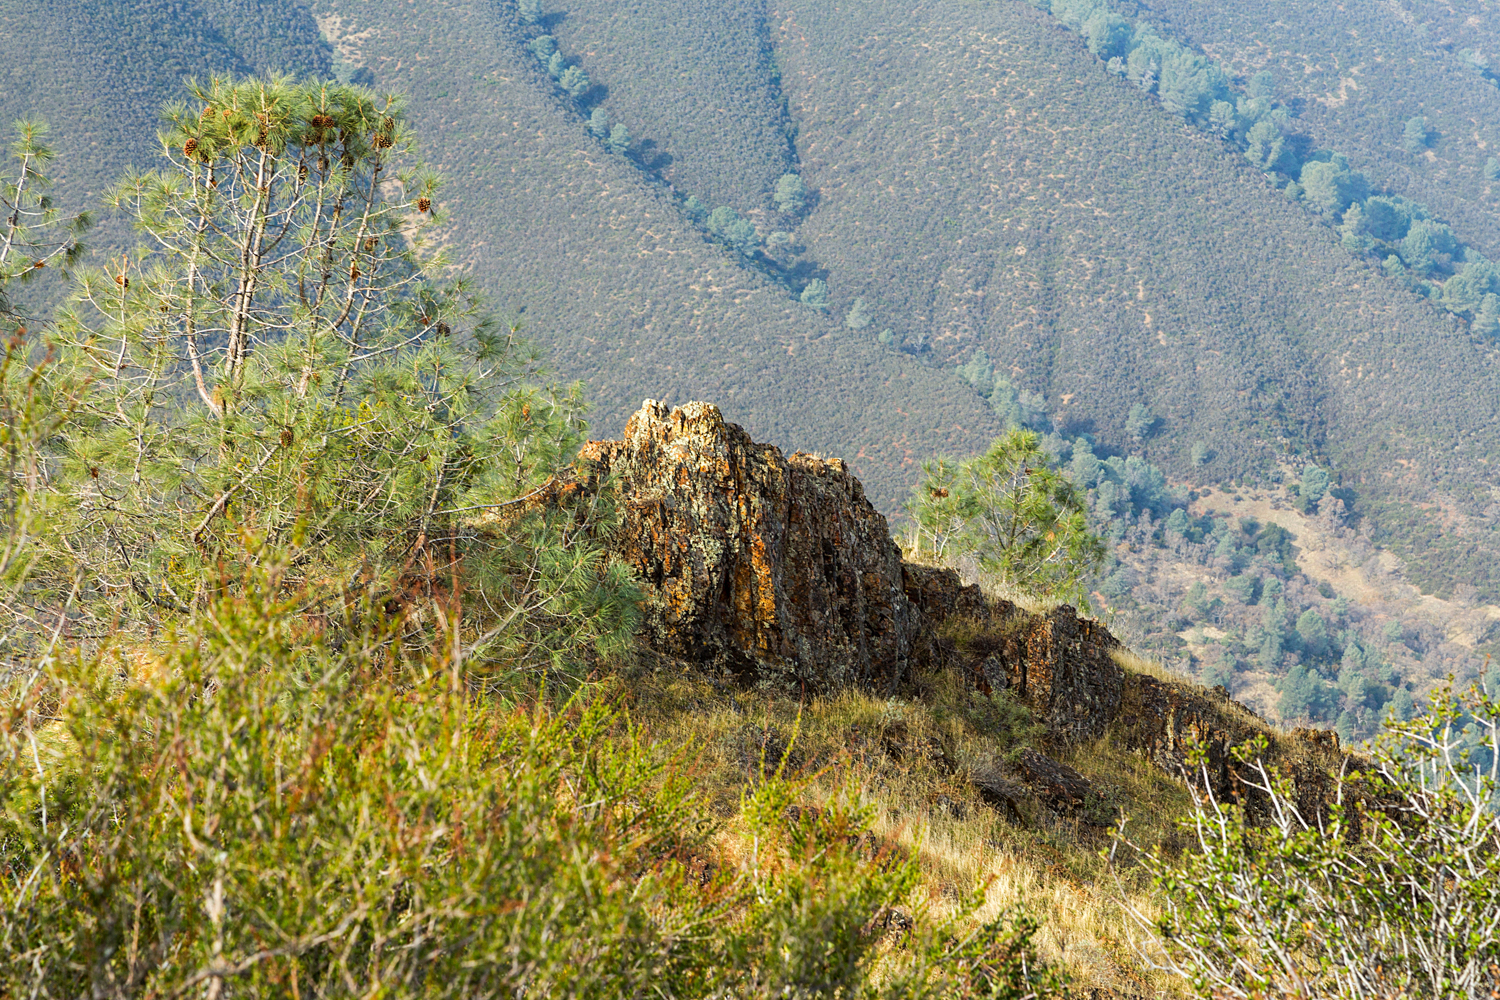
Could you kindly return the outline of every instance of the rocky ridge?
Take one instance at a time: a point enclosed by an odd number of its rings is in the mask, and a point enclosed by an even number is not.
[[[1273,731],[1264,721],[1224,694],[1122,668],[1121,645],[1105,626],[1064,605],[1036,615],[963,584],[954,571],[905,561],[882,516],[842,461],[756,443],[712,404],[697,402],[673,409],[649,399],[629,420],[622,441],[591,442],[581,450],[573,480],[562,489],[598,492],[617,485],[621,516],[606,542],[613,555],[632,566],[647,592],[642,640],[655,653],[746,684],[810,696],[856,685],[890,695],[913,690],[930,671],[955,670],[986,693],[1007,688],[1047,726],[1050,739],[1077,741],[1116,731],[1128,745],[1164,768],[1228,797],[1240,793],[1233,748]],[[1341,758],[1336,734],[1308,731],[1276,738],[1269,756],[1288,758],[1309,780],[1300,784],[1316,796],[1320,775]],[[1083,798],[1087,789],[1041,760],[1027,758],[1031,781],[1056,786],[1059,805]],[[1205,763],[1194,767],[1192,748],[1202,746]]]

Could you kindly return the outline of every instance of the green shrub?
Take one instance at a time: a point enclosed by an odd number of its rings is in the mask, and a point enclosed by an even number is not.
[[[1135,914],[1170,967],[1204,996],[1245,998],[1294,995],[1309,998],[1396,996],[1455,998],[1487,997],[1500,983],[1494,952],[1500,916],[1500,819],[1493,807],[1500,764],[1499,704],[1481,690],[1461,701],[1447,694],[1436,699],[1432,715],[1390,728],[1378,744],[1371,767],[1334,776],[1328,801],[1302,794],[1289,777],[1260,763],[1263,742],[1240,750],[1246,789],[1242,799],[1256,799],[1255,814],[1209,793],[1183,829],[1196,849],[1171,860],[1154,851],[1144,857],[1164,895],[1160,916]]]

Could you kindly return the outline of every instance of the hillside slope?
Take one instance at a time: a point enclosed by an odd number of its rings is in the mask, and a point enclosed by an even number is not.
[[[155,132],[162,103],[184,99],[183,80],[220,73],[250,74],[275,71],[324,76],[332,72],[331,53],[308,9],[287,0],[0,0],[0,49],[6,56],[0,67],[0,124],[28,115],[42,116],[54,126],[49,140],[58,155],[52,172],[60,203],[93,207],[102,191],[130,165],[149,165],[156,151]]]
[[[1409,1],[1352,0],[1337,7],[1337,14],[1320,5],[1255,2],[1221,4],[1192,0],[1155,0],[1121,6],[1160,26],[1173,37],[1202,49],[1245,78],[1266,69],[1273,74],[1278,96],[1297,113],[1293,125],[1317,145],[1341,151],[1378,187],[1422,202],[1491,259],[1500,258],[1500,182],[1486,175],[1486,164],[1500,153],[1500,79],[1492,69],[1500,72],[1500,9],[1489,3],[1426,4]],[[1412,150],[1404,146],[1404,125],[1417,115],[1427,118],[1427,143]]]
[[[1019,385],[1044,397],[1053,421],[1075,433],[1087,431],[1116,449],[1141,450],[1163,468],[1199,481],[1252,475],[1276,452],[1323,455],[1366,498],[1421,495],[1483,482],[1500,393],[1492,350],[1343,250],[1333,235],[1269,187],[1233,148],[1190,129],[1106,71],[1077,38],[1025,4],[938,4],[914,13],[893,2],[836,7],[807,0],[786,0],[777,11],[786,92],[799,123],[805,175],[823,200],[801,235],[832,273],[836,299],[875,302],[876,323],[927,338],[935,355],[953,364],[981,349]],[[1123,428],[1129,408],[1144,400],[1160,421],[1142,445]],[[1194,467],[1189,446],[1199,440],[1211,448],[1208,464]]]
[[[1343,252],[1334,234],[1270,187],[1233,147],[1186,126],[1106,70],[1077,37],[1022,0],[944,1],[916,9],[886,0],[854,5],[813,0],[643,0],[628,6],[589,0],[523,15],[511,0],[370,5],[349,0],[215,0],[122,7],[2,1],[0,21],[8,49],[24,54],[4,80],[0,111],[37,110],[55,120],[63,200],[91,198],[128,163],[151,163],[154,109],[189,71],[349,73],[410,95],[425,156],[449,178],[443,201],[454,256],[548,351],[561,374],[588,380],[601,432],[614,433],[642,398],[715,398],[756,436],[848,457],[884,510],[893,512],[928,454],[977,450],[1016,412],[1112,451],[1140,452],[1176,477],[1198,482],[1274,476],[1283,459],[1323,461],[1355,492],[1375,538],[1427,566],[1421,585],[1443,591],[1461,579],[1500,593],[1489,471],[1500,391],[1493,350],[1381,272]],[[688,194],[740,209],[765,237],[785,228],[777,247],[738,253],[710,239],[682,205]],[[591,89],[570,97],[524,46],[542,30],[591,77]],[[769,187],[785,169],[799,170],[811,193],[803,218],[770,211]],[[982,349],[1007,387],[985,400],[958,371]],[[593,109],[630,128],[631,148],[613,153],[587,126]],[[814,277],[828,282],[829,305],[797,301]],[[1143,434],[1124,427],[1134,403],[1156,418]]]
[[[373,71],[379,85],[409,93],[428,159],[448,180],[441,205],[452,217],[451,245],[460,263],[543,345],[562,374],[587,379],[601,434],[615,434],[642,399],[724,399],[726,414],[756,435],[846,456],[886,510],[896,506],[921,459],[938,451],[976,449],[1001,430],[1002,422],[954,376],[850,335],[831,316],[797,302],[785,289],[711,241],[685,219],[664,187],[651,182],[631,159],[607,153],[589,133],[576,106],[553,88],[535,61],[514,40],[517,22],[484,2],[441,2],[417,20],[403,9],[349,4],[325,9],[343,16],[345,38],[363,37],[358,60]],[[413,51],[433,54],[413,61]]]

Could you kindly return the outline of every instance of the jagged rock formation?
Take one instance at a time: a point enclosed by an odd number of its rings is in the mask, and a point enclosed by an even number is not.
[[[1309,818],[1325,813],[1335,785],[1331,777],[1344,767],[1360,769],[1366,762],[1341,750],[1336,732],[1299,728],[1289,734],[1280,732],[1244,706],[1231,700],[1222,687],[1209,691],[1140,674],[1128,674],[1124,688],[1118,732],[1124,746],[1139,753],[1163,769],[1214,795],[1221,802],[1240,801],[1255,809],[1263,799],[1245,782],[1256,777],[1234,751],[1263,737],[1266,746],[1253,756],[1293,777],[1298,808]]]
[[[580,477],[587,489],[616,476],[621,488],[623,521],[613,543],[615,554],[634,567],[647,588],[645,639],[659,652],[730,672],[743,683],[817,692],[858,685],[893,692],[908,680],[922,623],[902,587],[901,557],[884,517],[867,501],[860,483],[839,460],[798,453],[786,458],[775,446],[758,444],[710,403],[692,403],[673,410],[649,400],[628,422],[623,441],[592,442],[580,453]]]
[[[633,566],[647,590],[643,639],[657,653],[731,675],[740,683],[811,694],[859,685],[891,694],[915,683],[923,670],[957,669],[983,691],[1009,690],[1045,722],[1053,739],[1096,737],[1117,723],[1127,744],[1174,774],[1184,774],[1192,744],[1206,748],[1209,786],[1222,795],[1240,794],[1233,748],[1271,731],[1263,721],[1214,693],[1125,671],[1114,655],[1121,645],[1100,622],[1080,617],[1066,604],[1036,616],[963,583],[953,571],[904,562],[886,523],[842,461],[799,453],[786,457],[774,446],[756,443],[710,403],[691,403],[673,410],[649,399],[627,424],[623,441],[590,442],[581,452],[576,477],[564,490],[599,491],[610,481],[619,485],[622,520],[609,542],[614,554]],[[1320,733],[1280,737],[1275,754],[1294,766],[1314,801],[1322,789],[1314,777],[1340,756],[1335,737]],[[1027,783],[1067,789],[1068,780],[1027,775]]]
[[[953,570],[906,564],[903,569],[907,595],[932,624],[961,620],[966,626],[962,643],[950,639],[937,642],[941,660],[964,671],[981,690],[1010,689],[1059,735],[1097,736],[1119,712],[1124,672],[1110,654],[1120,643],[1097,621],[1079,618],[1072,606],[1060,605],[1044,615],[1030,615],[1009,602],[986,597],[977,585],[963,585]]]

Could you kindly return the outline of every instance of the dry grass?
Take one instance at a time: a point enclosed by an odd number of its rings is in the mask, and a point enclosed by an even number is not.
[[[1111,657],[1125,672],[1149,676],[1164,682],[1185,686],[1206,692],[1207,690],[1193,680],[1166,667],[1157,660],[1150,659],[1123,648],[1117,648],[1110,651]]]
[[[633,719],[664,744],[683,747],[681,761],[692,769],[704,800],[725,823],[718,842],[724,864],[744,855],[736,820],[742,795],[760,770],[762,749],[771,768],[784,744],[788,772],[803,780],[809,805],[853,795],[872,813],[872,831],[884,841],[913,852],[920,866],[927,905],[942,914],[978,885],[986,886],[980,917],[987,918],[1016,907],[1044,922],[1038,940],[1043,958],[1071,972],[1080,987],[1107,988],[1134,995],[1178,994],[1182,986],[1152,974],[1131,943],[1121,897],[1145,913],[1154,910],[1151,890],[1129,863],[1113,871],[1104,856],[1117,810],[1128,812],[1133,841],[1176,850],[1173,820],[1191,804],[1187,790],[1138,757],[1116,748],[1107,737],[1079,746],[1047,746],[1047,752],[1087,775],[1101,795],[1100,815],[1061,817],[1030,797],[1020,799],[1021,823],[1014,823],[984,801],[970,776],[979,770],[1005,766],[1024,745],[1041,746],[1044,733],[1023,707],[1004,696],[995,699],[965,688],[955,677],[929,677],[921,700],[886,699],[851,691],[802,703],[772,694],[723,688],[691,675],[657,671],[621,687]]]
[[[953,570],[964,585],[977,585],[991,601],[1005,601],[1031,614],[1045,616],[1063,603],[1059,600],[1012,588],[992,574],[983,572],[974,560],[969,558],[950,559],[938,556],[919,546],[912,528],[908,526],[896,539],[906,562],[923,566]]]

